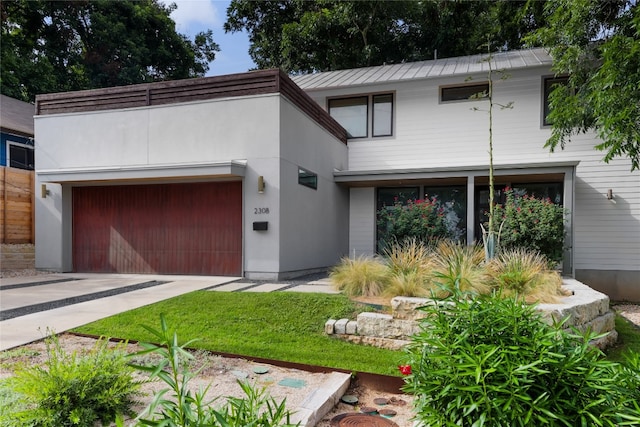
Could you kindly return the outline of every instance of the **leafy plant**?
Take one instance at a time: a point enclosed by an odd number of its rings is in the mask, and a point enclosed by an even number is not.
[[[450,238],[459,231],[449,228],[454,226],[446,218],[447,211],[453,209],[449,204],[441,204],[435,197],[430,199],[409,200],[404,205],[401,200],[396,200],[393,205],[384,207],[377,213],[380,247],[385,248],[398,242],[413,238],[427,244],[437,240]]]
[[[247,383],[238,381],[247,398],[227,397],[227,403],[220,411],[211,406],[214,401],[205,399],[209,386],[194,393],[189,389],[189,383],[198,374],[202,367],[195,371],[190,371],[189,362],[194,356],[185,348],[196,340],[191,340],[181,345],[178,342],[177,333],[169,329],[165,316],[160,315],[160,330],[143,325],[157,340],[159,344],[141,343],[143,350],[131,356],[138,357],[153,353],[162,357],[155,364],[133,365],[131,366],[149,374],[151,378],[160,378],[168,387],[156,393],[152,402],[138,418],[139,424],[147,426],[190,427],[202,426],[223,427],[245,426],[266,427],[289,425],[290,412],[285,409],[285,400],[278,404],[262,390],[256,390]],[[281,424],[283,419],[287,419],[287,424]],[[166,393],[171,393],[169,398],[165,398]]]
[[[507,188],[505,192],[506,198],[504,205],[496,205],[495,210],[496,217],[503,222],[500,241],[501,249],[525,248],[534,251],[538,251],[552,262],[556,263],[561,261],[563,257],[564,227],[564,219],[565,211],[563,207],[555,204],[550,199],[540,199],[524,194],[518,195],[513,189]]]
[[[382,262],[377,259],[370,257],[360,256],[353,259],[344,257],[341,261],[341,263],[332,269],[329,276],[335,289],[341,291],[348,296],[376,296],[381,294],[385,289],[389,273],[387,266]]]
[[[257,389],[253,387],[245,381],[237,381],[245,394],[244,398],[230,397],[227,398],[227,403],[222,411],[214,411],[216,419],[221,427],[261,427],[284,426],[293,426],[290,421],[291,413],[286,409],[285,400],[278,403],[265,392],[265,389]]]
[[[142,326],[152,334],[159,344],[139,343],[144,349],[131,356],[139,357],[152,352],[161,356],[159,360],[142,365],[131,363],[131,367],[149,374],[150,379],[159,378],[170,387],[161,390],[155,394],[154,398],[142,414],[138,417],[141,424],[151,426],[186,426],[208,424],[211,418],[205,407],[212,402],[204,402],[204,396],[207,390],[199,390],[194,395],[188,387],[188,383],[199,371],[191,372],[188,367],[187,361],[194,357],[184,348],[195,340],[191,340],[179,346],[176,332],[169,330],[165,317],[161,315],[160,320],[160,331],[145,325]],[[169,399],[164,397],[168,392],[172,393]],[[151,415],[152,419],[144,419],[145,415]]]
[[[558,297],[562,295],[562,279],[559,273],[548,268],[548,259],[536,252],[517,248],[504,251],[497,257],[492,259],[487,265],[487,271],[494,287],[499,288],[503,296],[508,297],[522,298],[529,303],[537,302],[542,303],[558,303]]]
[[[97,421],[105,425],[114,421],[118,414],[132,415],[132,407],[135,403],[134,396],[138,394],[140,385],[133,377],[133,371],[126,364],[126,354],[122,348],[126,343],[120,344],[114,349],[108,348],[108,340],[102,339],[97,341],[94,348],[86,354],[66,353],[55,335],[45,340],[48,358],[44,365],[18,368],[9,383],[11,387],[18,395],[19,401],[16,406],[28,409],[11,416],[26,425],[43,426],[82,426],[93,427]]]
[[[424,425],[451,426],[611,426],[636,425],[640,420],[640,355],[632,355],[624,365],[604,360],[601,352],[587,343],[595,337],[591,334],[573,335],[563,333],[560,324],[551,326],[544,323],[533,307],[495,293],[484,295],[470,295],[451,289],[452,296],[435,304],[423,308],[427,315],[422,321],[422,331],[415,336],[408,350],[412,374],[406,377],[405,391],[415,394],[416,419]]]

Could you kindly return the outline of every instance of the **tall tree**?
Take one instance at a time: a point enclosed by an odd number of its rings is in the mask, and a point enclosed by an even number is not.
[[[419,60],[477,53],[481,53],[487,37],[494,41],[493,50],[515,49],[522,46],[521,36],[540,26],[543,16],[542,3],[522,1],[446,1],[442,0],[402,1],[277,0],[271,1],[231,0],[224,29],[228,32],[247,30],[250,40],[250,54],[259,68],[279,67],[289,72],[303,72],[322,71]]]
[[[549,47],[554,63],[555,73],[568,75],[568,84],[556,87],[551,94],[549,119],[552,124],[552,135],[545,145],[552,150],[559,146],[563,148],[572,136],[594,130],[602,141],[595,148],[604,152],[604,161],[608,162],[616,157],[628,157],[631,161],[631,171],[640,169],[640,11],[636,0],[548,0],[545,5],[545,10],[548,15],[548,26],[538,30],[528,39]]]
[[[0,85],[3,94],[30,102],[39,93],[96,88],[201,76],[205,74],[219,47],[213,40],[211,31],[201,32],[192,40],[176,32],[174,21],[169,16],[176,6],[164,6],[156,0],[122,1],[96,0],[60,1],[30,0],[1,1],[2,39],[0,46]]]

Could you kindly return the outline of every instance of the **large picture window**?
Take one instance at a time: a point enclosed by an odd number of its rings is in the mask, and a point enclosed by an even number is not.
[[[393,135],[393,94],[387,93],[385,94],[379,94],[340,98],[329,99],[328,104],[329,114],[344,127],[347,131],[349,138],[368,138],[370,135],[374,137],[384,137]]]

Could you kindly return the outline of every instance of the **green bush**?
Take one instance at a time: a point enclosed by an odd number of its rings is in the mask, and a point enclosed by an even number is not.
[[[552,262],[557,263],[563,259],[564,227],[564,219],[565,211],[563,207],[555,204],[550,199],[537,199],[533,196],[517,195],[513,189],[506,188],[505,192],[506,198],[504,205],[496,205],[494,212],[495,217],[501,225],[500,240],[499,242],[501,249],[523,248],[532,251],[538,251]]]
[[[560,330],[561,325],[550,326],[544,323],[533,307],[495,294],[470,296],[455,292],[453,297],[424,308],[427,316],[422,322],[422,331],[414,337],[408,351],[413,373],[407,377],[405,390],[415,395],[416,419],[424,425],[439,426],[611,426],[636,425],[640,422],[640,355],[630,356],[626,366],[604,360],[601,352],[587,344],[593,336],[565,334]]]
[[[451,225],[447,219],[447,211],[453,209],[447,205],[441,206],[436,198],[421,200],[408,200],[406,205],[397,199],[393,206],[387,206],[378,211],[377,215],[378,221],[378,248],[385,249],[395,242],[399,242],[413,238],[425,243],[429,243],[435,240],[454,238],[457,231],[455,225]]]
[[[115,421],[117,414],[133,415],[131,408],[135,403],[134,397],[138,394],[140,385],[133,377],[133,370],[128,367],[125,353],[119,345],[114,349],[108,348],[108,340],[100,339],[91,351],[85,354],[66,353],[55,336],[46,340],[48,358],[44,365],[19,368],[9,382],[18,399],[16,408],[22,407],[22,411],[13,414],[8,418],[18,420],[24,425],[57,427],[64,426],[79,426],[94,427],[97,421],[105,425]]]

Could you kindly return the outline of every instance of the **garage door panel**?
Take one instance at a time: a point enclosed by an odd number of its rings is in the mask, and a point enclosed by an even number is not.
[[[78,187],[73,190],[73,214],[74,270],[79,271],[135,273],[241,275],[242,243],[241,182],[220,183],[171,184],[95,187]]]

